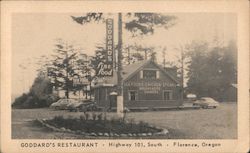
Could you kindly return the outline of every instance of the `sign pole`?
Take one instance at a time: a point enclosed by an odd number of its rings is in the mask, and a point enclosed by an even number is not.
[[[123,93],[122,76],[121,74],[122,70],[122,13],[118,13],[118,61],[117,78],[117,95],[118,93],[117,98],[117,113],[118,117],[122,118],[124,117],[124,113],[123,98]]]

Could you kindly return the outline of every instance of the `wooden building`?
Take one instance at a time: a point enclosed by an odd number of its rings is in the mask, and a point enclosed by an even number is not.
[[[182,105],[181,98],[181,92],[180,81],[174,73],[169,72],[161,66],[150,60],[146,60],[138,63],[133,64],[123,67],[122,75],[123,81],[123,89],[124,107],[127,107],[129,109],[149,109],[169,107],[178,106]],[[117,76],[115,72],[113,77],[107,78],[97,84],[94,89],[95,97],[98,106],[102,108],[116,108],[116,94]]]

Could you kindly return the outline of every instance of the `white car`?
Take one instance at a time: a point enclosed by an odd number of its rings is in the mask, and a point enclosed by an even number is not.
[[[203,108],[215,108],[219,106],[219,103],[212,98],[208,97],[203,97],[197,100],[193,103],[193,106],[199,106]]]
[[[50,107],[50,108],[57,109],[68,109],[68,106],[69,104],[79,102],[77,100],[73,99],[61,99],[56,102],[51,104]]]

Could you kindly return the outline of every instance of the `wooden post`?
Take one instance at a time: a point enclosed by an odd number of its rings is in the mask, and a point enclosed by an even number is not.
[[[123,118],[124,116],[123,109],[124,111],[123,104],[123,91],[122,74],[122,13],[118,13],[118,55],[117,53],[118,57],[118,62],[117,79],[117,95],[118,93],[117,98],[117,113],[118,117]]]

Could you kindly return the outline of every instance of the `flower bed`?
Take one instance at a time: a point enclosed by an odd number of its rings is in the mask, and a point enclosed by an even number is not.
[[[132,120],[127,121],[122,119],[117,119],[113,118],[109,120],[103,118],[101,114],[97,115],[92,115],[91,119],[90,116],[85,114],[85,115],[80,116],[80,118],[73,118],[71,117],[65,118],[62,116],[57,116],[52,119],[46,120],[36,120],[38,121],[44,126],[54,131],[61,132],[67,132],[89,136],[93,136],[114,137],[116,136],[123,137],[148,136],[159,135],[165,135],[169,133],[166,129],[162,129],[155,127],[151,126],[147,123],[143,122],[136,123]]]

